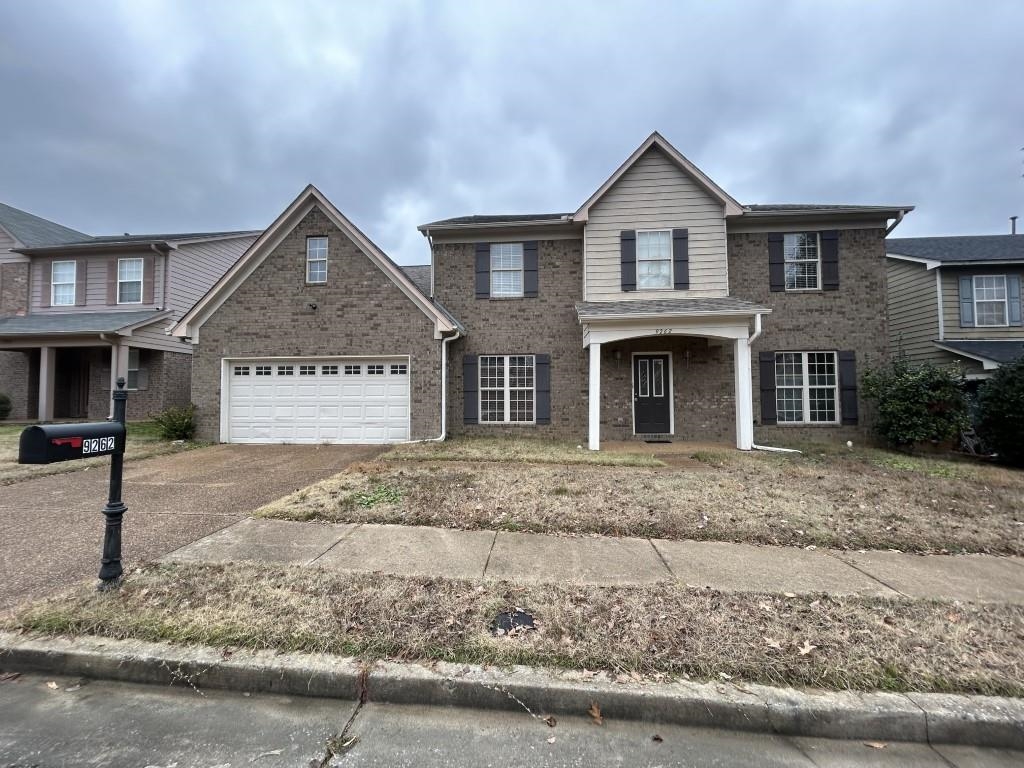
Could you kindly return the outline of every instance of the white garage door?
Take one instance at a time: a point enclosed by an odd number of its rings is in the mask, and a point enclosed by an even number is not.
[[[322,358],[275,360],[229,360],[225,362],[227,379],[225,411],[228,443],[388,443],[409,440],[409,358]]]

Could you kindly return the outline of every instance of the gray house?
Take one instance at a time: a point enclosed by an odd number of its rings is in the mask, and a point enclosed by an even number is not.
[[[128,381],[130,418],[148,418],[171,406],[189,403],[192,347],[168,334],[168,330],[256,240],[256,232],[226,232],[93,237],[0,203],[0,391],[12,397],[12,419],[105,418],[110,412],[112,383],[122,376]]]
[[[886,241],[890,343],[893,353],[915,362],[929,362],[939,365],[959,364],[969,380],[986,379],[1001,365],[1024,357],[1024,331],[1021,308],[1021,282],[1024,277],[1024,235],[992,235],[948,237],[891,238]]]

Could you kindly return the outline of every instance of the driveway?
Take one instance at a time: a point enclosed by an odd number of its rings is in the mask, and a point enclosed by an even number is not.
[[[341,471],[350,463],[375,457],[382,449],[377,446],[258,446],[221,445],[126,463],[123,498],[128,507],[123,526],[123,560],[126,570],[139,562],[151,560],[234,523],[261,505]],[[24,600],[41,597],[98,572],[104,524],[101,512],[106,500],[109,473],[106,467],[32,479],[0,488],[0,613]]]

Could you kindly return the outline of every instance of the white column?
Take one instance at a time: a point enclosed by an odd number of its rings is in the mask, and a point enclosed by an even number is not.
[[[110,388],[109,410],[108,418],[113,418],[113,394],[116,390],[116,381],[118,377],[118,372],[119,352],[120,344],[115,342],[111,346]]]
[[[751,355],[747,338],[739,338],[735,340],[734,355],[736,432],[737,447],[741,450],[751,450],[753,443],[753,421]]]
[[[600,449],[600,396],[601,344],[592,342],[589,346],[589,427],[588,448],[595,451]]]
[[[56,348],[43,346],[40,350],[38,405],[38,421],[49,421],[53,420],[54,405]]]

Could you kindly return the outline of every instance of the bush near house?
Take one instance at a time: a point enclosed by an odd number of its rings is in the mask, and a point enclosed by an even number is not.
[[[0,420],[6,419],[9,415],[12,409],[11,400],[7,394],[0,392]]]
[[[191,440],[195,432],[195,407],[193,403],[185,407],[173,407],[166,410],[154,418],[160,437],[167,440]]]
[[[865,397],[877,404],[877,417],[874,429],[877,435],[893,446],[904,448],[923,443],[941,443],[955,439],[969,426],[968,405],[963,376],[957,368],[939,368],[929,363],[914,365],[905,360],[899,359],[864,372],[863,379]]]
[[[1014,363],[1001,366],[990,379],[983,384],[979,390],[977,410],[977,430],[986,444],[994,450],[1001,461],[1018,466],[1024,466],[1024,357]]]

